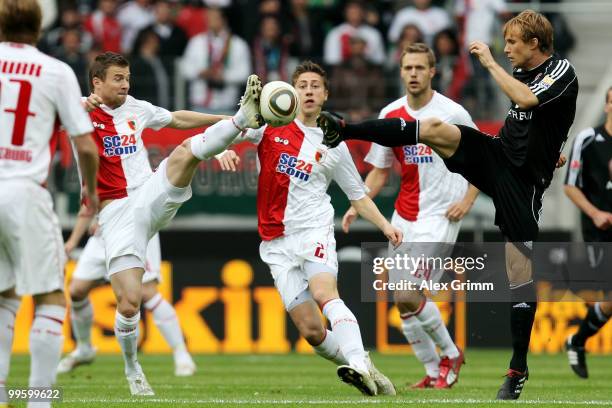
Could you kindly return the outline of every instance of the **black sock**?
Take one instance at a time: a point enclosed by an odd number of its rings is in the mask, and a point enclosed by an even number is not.
[[[610,317],[603,314],[600,310],[596,310],[594,306],[590,306],[586,316],[581,323],[578,332],[572,336],[572,345],[579,347],[584,347],[586,340],[595,334],[602,327],[606,324]]]
[[[413,121],[409,122],[399,118],[391,118],[387,119],[369,120],[354,124],[346,124],[342,131],[342,137],[344,140],[355,139],[374,142],[380,145],[388,147],[394,147],[408,145],[416,145],[418,142],[418,133],[419,121]]]
[[[513,353],[509,368],[521,372],[525,372],[527,368],[527,356],[532,327],[537,307],[535,288],[533,282],[511,290],[511,316],[510,320],[512,341]]]

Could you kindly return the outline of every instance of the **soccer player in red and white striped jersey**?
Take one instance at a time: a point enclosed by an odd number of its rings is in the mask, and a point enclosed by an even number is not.
[[[15,316],[20,304],[20,295],[33,294],[35,305],[35,314],[29,337],[31,358],[29,387],[51,387],[55,381],[55,367],[59,359],[63,342],[62,328],[65,312],[63,273],[65,259],[59,222],[53,211],[53,201],[45,186],[57,140],[53,137],[55,125],[63,124],[72,139],[79,157],[86,187],[83,192],[90,204],[89,211],[94,212],[97,206],[95,178],[98,163],[95,145],[91,138],[91,122],[78,99],[80,91],[74,72],[64,63],[43,54],[34,47],[40,34],[41,10],[36,0],[1,0],[0,5],[0,98],[0,149],[0,405],[7,402],[4,388],[8,373],[13,337]],[[50,406],[49,402],[38,406]]]
[[[329,95],[326,72],[317,64],[307,61],[298,66],[293,75],[293,83],[300,97],[300,110],[295,120],[286,126],[278,127],[265,126],[259,129],[246,132],[235,141],[249,141],[257,144],[260,167],[257,200],[258,224],[261,239],[260,256],[268,265],[286,309],[299,331],[319,355],[337,364],[337,373],[342,380],[355,386],[366,395],[396,394],[392,383],[374,367],[363,347],[359,325],[355,316],[340,298],[337,288],[338,265],[334,232],[334,211],[327,189],[332,180],[336,181],[351,202],[364,217],[376,225],[395,246],[401,242],[401,233],[390,225],[367,195],[365,187],[346,145],[342,143],[338,149],[328,149],[321,144],[322,132],[316,125],[316,119]],[[330,322],[332,329],[327,331],[320,318],[319,309]]]
[[[90,70],[90,84],[94,92],[87,100],[95,130],[93,139],[97,145],[100,159],[100,169],[98,177],[98,191],[100,198],[99,226],[106,253],[106,266],[117,301],[115,333],[121,347],[125,363],[125,373],[132,395],[154,395],[137,360],[137,329],[140,318],[140,306],[142,298],[142,279],[145,268],[147,243],[156,233],[170,222],[182,204],[191,197],[191,181],[200,162],[222,152],[235,137],[248,128],[259,128],[263,123],[259,110],[260,81],[256,75],[250,75],[240,109],[232,118],[189,111],[170,112],[129,96],[130,73],[129,64],[123,56],[108,52],[97,56]],[[141,137],[145,128],[159,129],[165,127],[180,129],[200,128],[212,124],[205,132],[184,140],[152,173]]]
[[[401,166],[401,184],[391,223],[402,230],[405,242],[424,242],[433,247],[434,243],[455,244],[463,217],[471,207],[479,191],[460,175],[449,171],[442,160],[430,147],[423,144],[390,148],[373,143],[365,160],[374,166],[366,179],[370,197],[375,197],[387,181],[394,159],[398,160]],[[463,356],[452,340],[443,322],[437,305],[429,300],[418,290],[396,292],[396,302],[402,321],[402,331],[418,359],[425,367],[426,377],[412,386],[415,388],[450,388],[457,380]],[[407,121],[420,120],[429,117],[437,117],[446,122],[476,127],[470,116],[463,107],[432,89],[431,82],[435,74],[435,55],[425,44],[413,44],[404,51],[400,59],[400,73],[406,89],[406,95],[391,103],[381,110],[379,118],[401,118]],[[343,219],[343,228],[347,233],[351,223],[357,218],[355,208],[349,208]],[[427,279],[438,280],[441,276],[441,271],[430,271],[431,275]],[[442,357],[438,356],[436,345],[441,349]],[[415,283],[420,283],[421,279],[415,276]]]

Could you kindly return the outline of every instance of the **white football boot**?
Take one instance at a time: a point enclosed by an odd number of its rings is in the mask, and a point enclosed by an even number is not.
[[[373,396],[377,395],[377,386],[369,373],[348,365],[342,365],[337,368],[337,374],[342,381],[355,387],[366,396]]]
[[[370,376],[371,376],[375,383],[377,388],[377,395],[396,395],[396,391],[394,386],[392,382],[374,366],[371,360],[368,352],[366,352],[366,364],[368,368]]]
[[[67,373],[73,370],[77,367],[81,365],[91,364],[94,360],[96,355],[96,348],[78,348],[73,351],[60,360],[57,369],[57,374],[62,374]]]
[[[151,396],[155,395],[155,394],[148,382],[143,372],[137,372],[136,374],[126,377],[130,389],[131,395],[136,396]]]
[[[257,129],[264,125],[264,120],[260,113],[260,98],[262,87],[260,79],[257,75],[253,74],[248,77],[244,94],[241,98],[239,103],[240,109],[239,111],[246,117],[248,122],[245,127],[248,128]]]

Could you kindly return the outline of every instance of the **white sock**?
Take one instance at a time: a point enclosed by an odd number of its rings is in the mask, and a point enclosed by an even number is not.
[[[63,342],[62,327],[66,312],[65,306],[43,304],[36,307],[34,320],[30,332],[29,344],[31,357],[30,375],[29,382],[29,387],[50,387],[55,383],[56,375],[56,370],[60,359]]]
[[[131,376],[141,371],[141,368],[137,360],[137,330],[140,319],[140,312],[131,317],[125,317],[116,310],[115,324],[114,331],[121,348],[125,364],[125,372],[126,376]]]
[[[342,353],[338,342],[335,335],[333,331],[326,330],[326,335],[323,341],[318,345],[312,347],[318,355],[338,365],[344,365],[348,364],[348,362]]]
[[[443,321],[439,310],[435,302],[427,301],[421,311],[414,316],[421,322],[421,326],[425,331],[433,340],[441,350],[442,355],[444,355],[450,358],[455,358],[459,356],[459,352],[455,344],[451,338]]]
[[[20,305],[20,300],[16,299],[12,299],[0,296],[0,403],[8,402],[8,398],[4,389],[8,376],[10,365],[10,360],[14,334],[14,324],[17,312]]]
[[[206,160],[225,150],[241,132],[236,125],[242,127],[238,122],[239,117],[238,113],[234,119],[236,126],[231,119],[222,120],[207,128],[204,133],[193,136],[190,140],[191,150],[193,155],[200,160]]]
[[[334,334],[343,355],[348,362],[350,366],[368,372],[365,360],[365,352],[362,341],[358,323],[354,315],[340,298],[331,300],[324,304],[323,311],[324,316],[329,320]]]
[[[157,294],[147,301],[144,305],[146,309],[152,312],[155,323],[166,341],[175,353],[175,357],[180,357],[180,354],[187,352],[183,336],[177,316],[173,306],[164,299],[159,292]]]
[[[401,315],[402,320],[401,325],[402,332],[410,345],[416,358],[424,365],[427,375],[433,378],[437,378],[439,374],[439,365],[440,359],[437,353],[435,344],[429,335],[423,329],[420,321],[414,316]]]
[[[91,330],[93,322],[93,308],[88,298],[78,301],[72,301],[71,309],[72,319],[72,328],[77,344],[77,349],[91,350],[92,347],[91,342]]]

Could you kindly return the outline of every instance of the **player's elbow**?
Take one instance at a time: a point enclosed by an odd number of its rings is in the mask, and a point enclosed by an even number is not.
[[[539,101],[536,95],[534,94],[529,90],[525,96],[521,98],[516,103],[521,110],[527,110],[531,109],[535,107],[539,104]]]
[[[86,158],[96,158],[97,160],[98,155],[98,151],[97,147],[90,134],[81,135],[75,138],[75,146],[79,156]]]
[[[564,186],[564,192],[566,195],[567,196],[571,198],[576,190],[578,188],[572,185],[567,184],[565,185]]]

